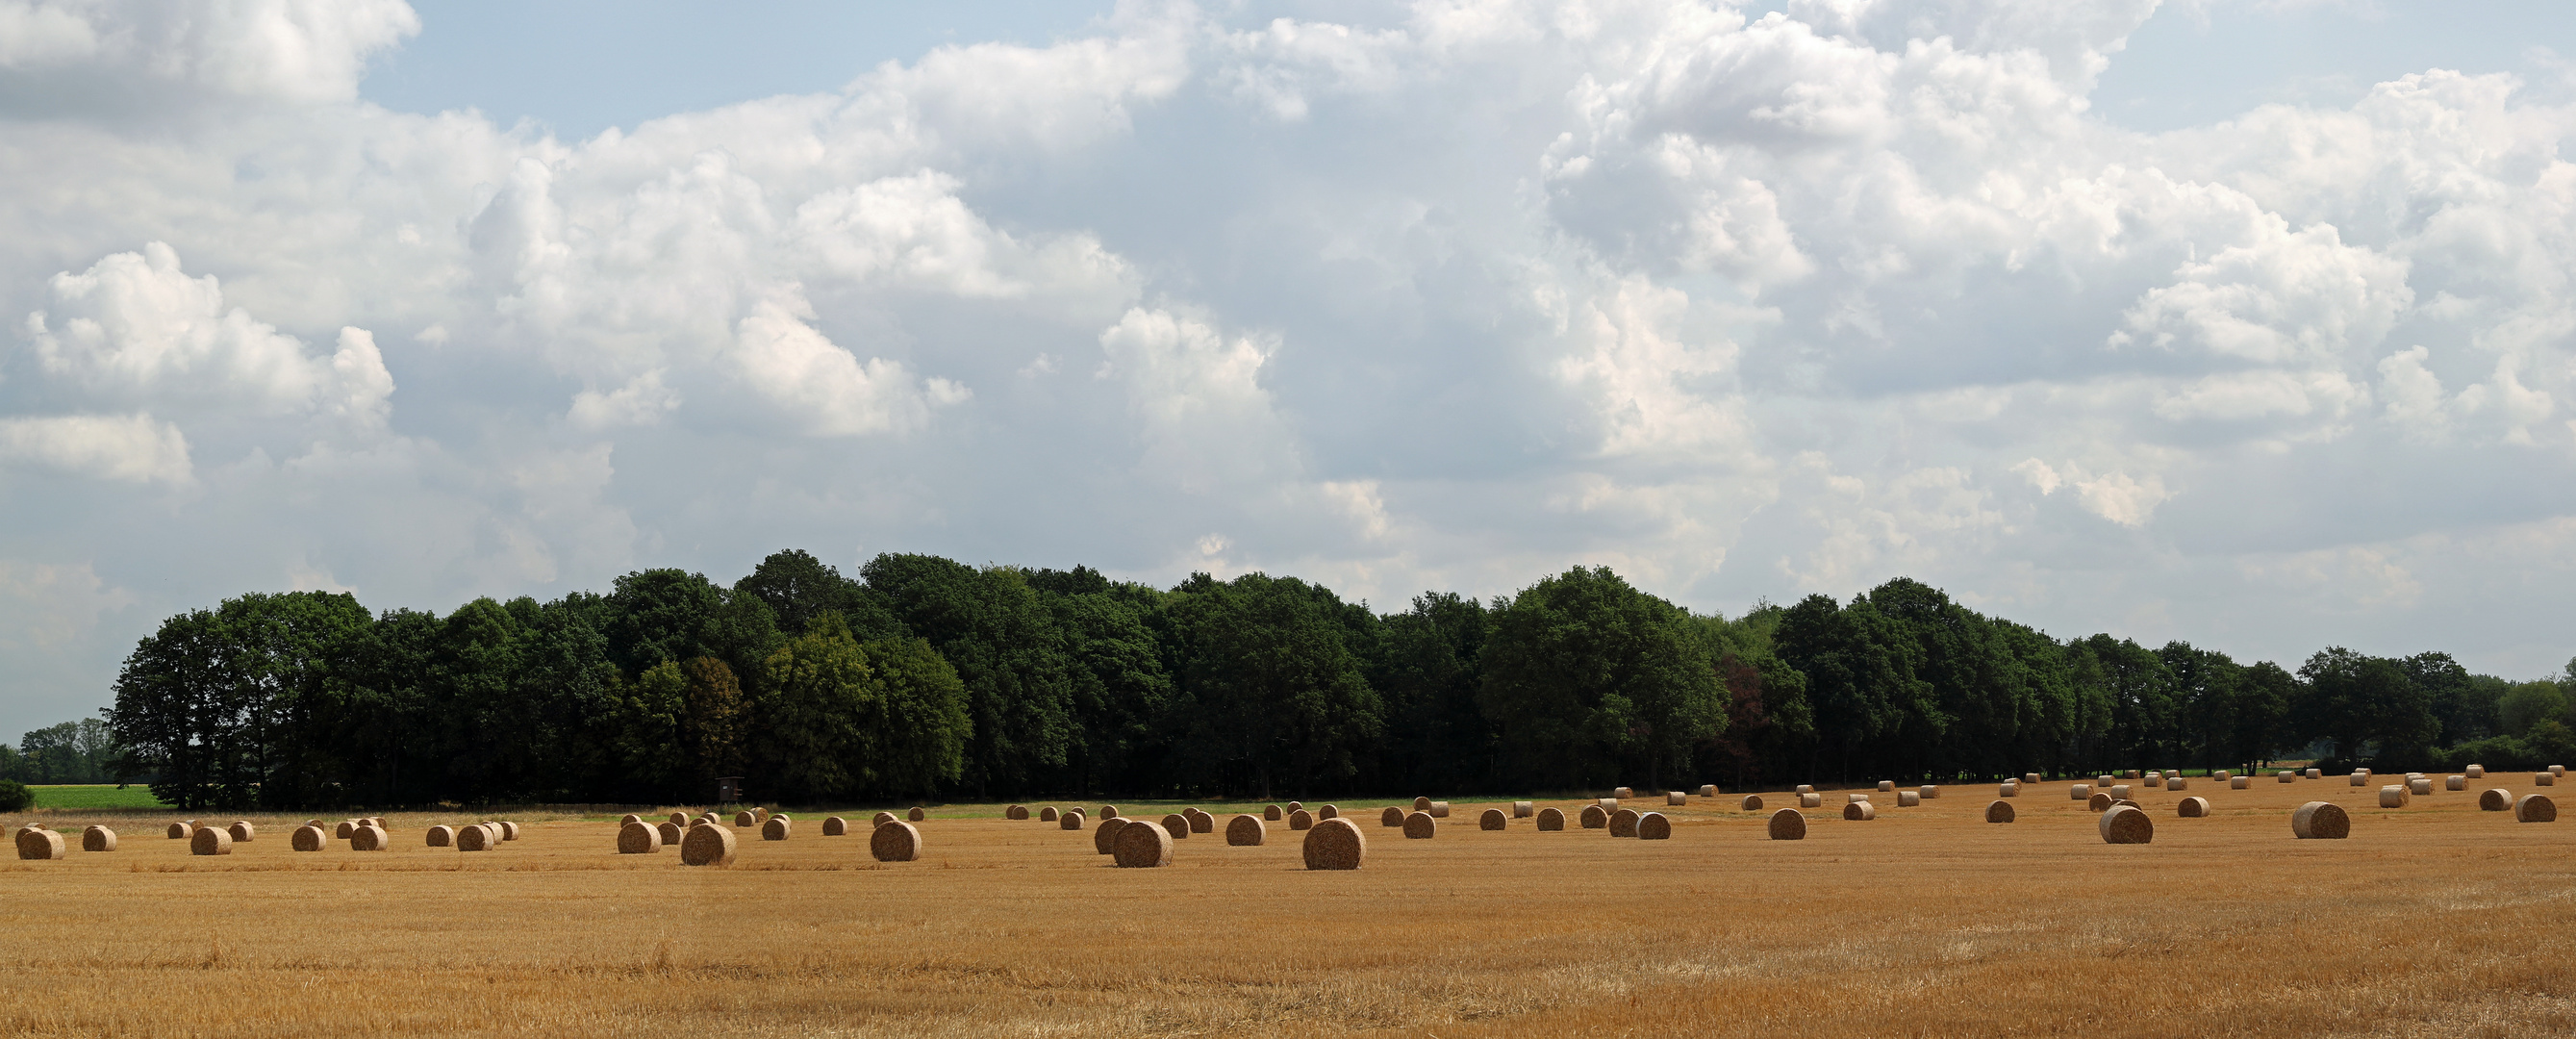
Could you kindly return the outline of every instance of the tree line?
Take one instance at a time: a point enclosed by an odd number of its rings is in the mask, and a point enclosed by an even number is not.
[[[1635,588],[1607,568],[1574,568],[1492,601],[1429,592],[1384,615],[1296,577],[1197,575],[1164,590],[1092,571],[970,565],[928,555],[880,554],[850,577],[801,550],[775,553],[729,587],[674,568],[627,573],[605,594],[472,601],[444,616],[403,608],[372,614],[348,593],[250,594],[169,618],[127,658],[105,717],[111,770],[183,808],[537,802],[707,802],[719,777],[741,777],[746,798],[793,803],[955,796],[1294,796],[1764,784],[1882,778],[1935,781],[2138,767],[2252,767],[2281,755],[2390,769],[2446,767],[2472,759],[2504,769],[2575,757],[2567,686],[2472,675],[2442,652],[2384,659],[2328,647],[2294,671],[2177,643],[2154,649],[2104,634],[2069,641],[1958,605],[1938,589],[1901,577],[1843,603],[1822,594],[1729,617],[1695,614]]]

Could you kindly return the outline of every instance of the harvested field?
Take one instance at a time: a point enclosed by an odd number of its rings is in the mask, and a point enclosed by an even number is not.
[[[2013,826],[1986,825],[1983,783],[1863,825],[1810,813],[1804,841],[1768,840],[1768,816],[1710,800],[1667,810],[1669,841],[1617,840],[1600,831],[1449,827],[1434,840],[1373,839],[1360,872],[1307,871],[1300,839],[1237,848],[1209,839],[1174,841],[1168,868],[1116,870],[1087,833],[1002,817],[1002,805],[932,805],[919,860],[881,864],[857,841],[744,841],[730,868],[683,868],[675,855],[616,855],[617,813],[582,817],[515,811],[522,837],[495,854],[427,847],[417,835],[450,817],[392,815],[390,850],[297,852],[273,839],[198,859],[183,841],[147,840],[54,861],[5,861],[0,967],[22,998],[0,1013],[0,1032],[42,1035],[316,1036],[346,1032],[349,1020],[313,1007],[364,1008],[368,1031],[419,1036],[540,1032],[560,1036],[1020,1036],[1393,1034],[1459,1036],[1754,1034],[1796,1036],[2064,1034],[2104,1037],[2210,1034],[2542,1036],[2576,1032],[2576,967],[2545,949],[2576,924],[2576,825],[2519,823],[2455,797],[2381,810],[2374,789],[2310,782],[2208,792],[2209,816],[2184,819],[2162,789],[2133,790],[2157,826],[2152,845],[2106,845],[2082,802],[2022,799]],[[2288,814],[2309,799],[2332,800],[2351,815],[2349,840],[2295,841]],[[68,833],[92,822],[152,834],[169,815],[27,815]],[[2049,882],[2065,875],[2101,878],[2141,897],[2103,898],[2098,885]],[[328,905],[332,927],[282,926]],[[511,1008],[480,1021],[455,1012],[473,1004]],[[1172,905],[1237,907],[1224,913],[1163,913]],[[1460,811],[1512,804],[1456,798]],[[301,819],[251,816],[263,830]],[[1135,805],[1156,819],[1177,805]]]

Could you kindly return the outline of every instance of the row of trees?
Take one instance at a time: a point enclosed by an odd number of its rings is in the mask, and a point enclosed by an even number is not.
[[[443,617],[402,608],[374,615],[345,593],[252,594],[171,618],[126,661],[109,717],[120,773],[149,778],[158,797],[184,807],[551,801],[678,803],[708,800],[717,777],[744,776],[749,797],[779,802],[848,801],[934,794],[1199,796],[1779,783],[1848,778],[1941,779],[2123,767],[2249,765],[2289,751],[2421,768],[2470,752],[2501,768],[2567,753],[2569,698],[2559,686],[2472,676],[2441,653],[2386,660],[2329,648],[2294,672],[2176,643],[2154,651],[2104,634],[2070,642],[1959,606],[1933,587],[1900,578],[1843,604],[1822,595],[1729,618],[1693,614],[1634,588],[1606,568],[1573,569],[1491,602],[1432,592],[1387,615],[1290,576],[1193,577],[1170,589],[1110,581],[1096,571],[977,567],[927,555],[880,555],[849,577],[802,551],[783,551],[728,588],[676,569],[628,573],[607,594],[472,602]]]
[[[94,718],[62,723],[25,733],[15,749],[0,742],[0,779],[33,784],[91,784],[113,781],[117,774],[120,749],[105,721]]]

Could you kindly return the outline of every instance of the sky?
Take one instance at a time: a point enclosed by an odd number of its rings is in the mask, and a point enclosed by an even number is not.
[[[1103,572],[1167,587],[1193,572],[1298,574],[1390,612],[1426,590],[1502,596],[1572,566],[1608,565],[1644,589],[1703,613],[1860,592],[1900,575],[2064,638],[2100,632],[2295,664],[2329,644],[2389,655],[2443,649],[2479,672],[2538,678],[2576,656],[2576,166],[2576,9],[2540,4],[1942,0],[1422,0],[1416,3],[506,4],[336,0],[0,0],[0,733],[86,716],[108,703],[121,660],[167,617],[251,591],[348,590],[377,610],[608,588],[620,573],[676,565],[730,584],[773,550],[801,547],[848,571],[887,550]]]

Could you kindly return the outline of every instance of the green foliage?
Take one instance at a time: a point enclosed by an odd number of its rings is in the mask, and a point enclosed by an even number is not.
[[[89,784],[85,785],[51,785],[31,786],[34,796],[34,807],[49,809],[88,810],[107,809],[159,809],[171,807],[153,795],[146,785]]]
[[[1201,573],[1178,588],[1169,605],[1179,668],[1173,723],[1180,733],[1172,755],[1193,788],[1213,785],[1255,790],[1265,797],[1281,786],[1306,791],[1356,774],[1359,755],[1383,733],[1381,704],[1352,648],[1346,606],[1331,592],[1299,580],[1252,573],[1221,583]]]
[[[34,804],[34,794],[27,786],[13,779],[0,779],[0,812],[12,812],[25,810]]]
[[[1696,745],[1725,731],[1729,698],[1720,683],[1709,645],[1684,611],[1635,589],[1606,568],[1574,569],[1543,580],[1498,605],[1492,616],[1493,645],[1488,649],[1480,702],[1484,716],[1497,726],[1502,747],[1522,772],[1547,783],[1601,785],[1618,776],[1643,776],[1653,784],[1681,776]]]

